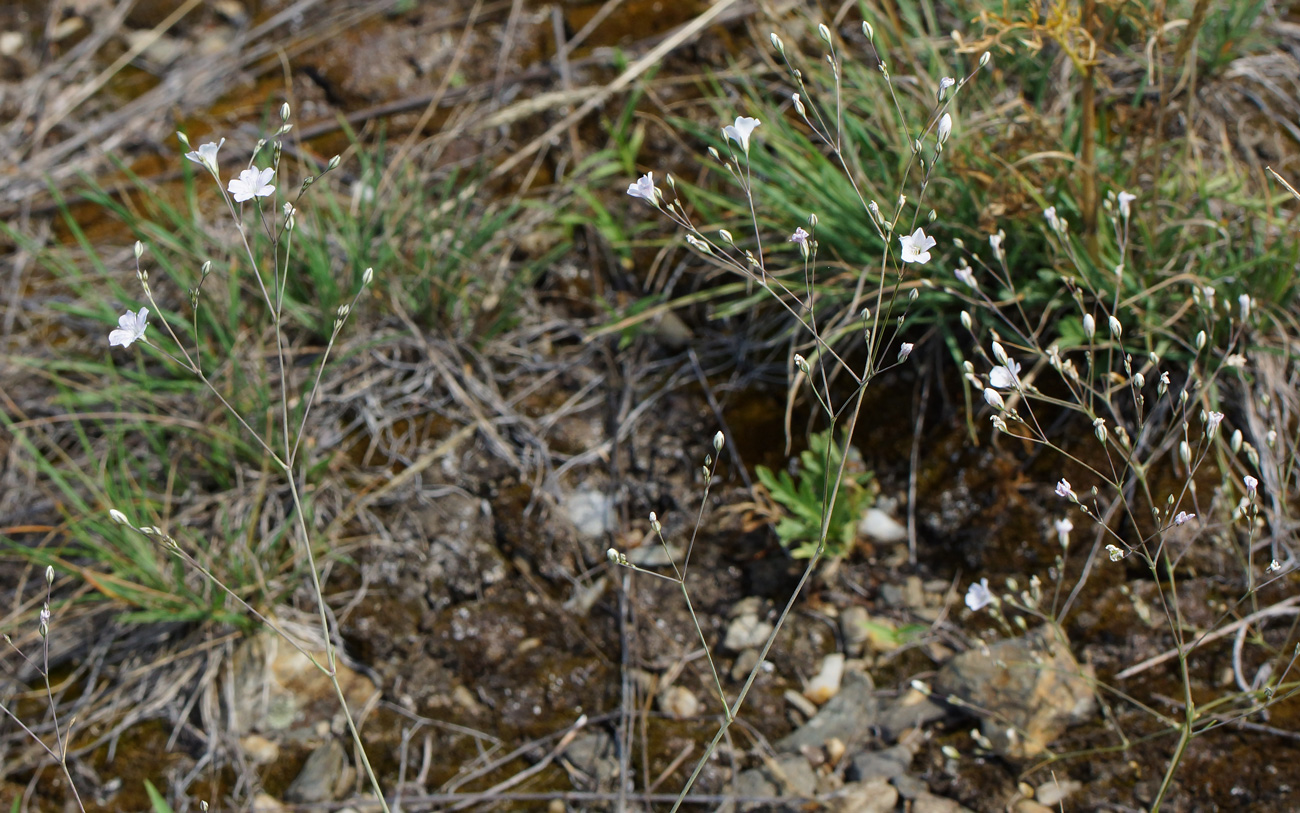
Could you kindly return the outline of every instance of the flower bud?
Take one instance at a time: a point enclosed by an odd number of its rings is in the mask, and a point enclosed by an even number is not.
[[[1195,341],[1196,347],[1198,351],[1202,350],[1205,346],[1207,340],[1206,331],[1202,330],[1198,332]]]
[[[1112,337],[1118,340],[1122,337],[1122,326],[1119,320],[1113,315],[1108,316],[1108,325]]]
[[[942,146],[948,139],[951,133],[952,127],[952,119],[950,114],[945,113],[940,119],[937,128],[937,143]]]
[[[1090,314],[1084,314],[1083,319],[1083,329],[1086,337],[1090,341],[1094,338],[1096,326],[1094,317]]]
[[[1187,441],[1180,441],[1179,450],[1179,456],[1184,465],[1190,465],[1191,459],[1191,448]]]
[[[991,58],[991,52],[985,51],[981,56],[979,60],[979,64],[981,68],[985,67],[989,62]]]
[[[831,43],[831,33],[828,27],[824,24],[818,24],[818,32],[820,37],[829,44]]]
[[[715,451],[719,453],[723,447],[725,440],[724,434],[720,431],[717,431],[713,439],[713,447]]]
[[[770,39],[773,46],[778,52],[784,55],[785,51],[783,42],[779,36],[774,32],[770,34]]]
[[[874,29],[869,22],[863,21],[862,26],[863,32],[869,41],[874,41]]]

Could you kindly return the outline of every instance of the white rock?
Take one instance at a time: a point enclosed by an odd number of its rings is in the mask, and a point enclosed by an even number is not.
[[[880,542],[887,543],[896,543],[907,539],[908,533],[906,527],[884,511],[877,507],[870,507],[863,515],[858,526],[858,533]]]
[[[834,653],[824,657],[819,673],[808,682],[803,692],[804,696],[815,703],[821,705],[838,693],[844,674],[845,656],[841,653]]]
[[[1037,788],[1035,796],[1039,803],[1050,808],[1054,808],[1068,796],[1082,789],[1082,783],[1075,780],[1068,780],[1060,781],[1053,779],[1044,783]]]
[[[580,535],[589,538],[600,538],[614,529],[616,524],[615,508],[615,499],[613,495],[591,489],[583,489],[561,496],[561,505],[568,518]]]
[[[759,648],[764,644],[774,628],[773,624],[760,619],[757,615],[745,614],[735,618],[729,623],[723,644],[724,648],[730,651],[737,652],[750,648]]]

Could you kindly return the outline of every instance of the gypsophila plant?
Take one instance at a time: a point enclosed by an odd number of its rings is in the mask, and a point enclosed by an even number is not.
[[[281,126],[271,139],[257,142],[245,167],[228,176],[219,159],[225,138],[192,148],[184,134],[178,133],[185,159],[199,166],[216,185],[224,208],[234,225],[241,262],[233,265],[252,270],[252,284],[271,323],[276,411],[263,430],[266,414],[250,411],[230,396],[222,378],[234,375],[230,358],[213,362],[203,350],[200,313],[206,308],[205,285],[227,274],[205,261],[188,290],[154,289],[143,243],[134,243],[135,275],[142,301],[127,307],[107,336],[107,349],[142,367],[182,372],[199,381],[221,408],[244,432],[247,440],[265,460],[269,470],[281,476],[292,503],[292,542],[305,562],[315,602],[324,658],[307,650],[249,602],[242,591],[224,582],[196,553],[207,549],[162,526],[168,520],[134,515],[146,502],[104,506],[101,510],[114,523],[163,554],[203,575],[243,612],[275,631],[331,680],[366,776],[382,809],[388,808],[338,678],[338,630],[325,602],[321,565],[317,562],[304,492],[311,410],[320,390],[323,373],[337,340],[364,291],[374,281],[374,270],[366,268],[349,300],[334,310],[332,331],[323,350],[313,350],[314,364],[305,376],[296,365],[294,339],[286,329],[285,313],[290,263],[295,247],[298,208],[317,176],[303,178],[294,194],[287,194],[286,167],[282,164],[283,138],[292,128],[288,104],[281,107]],[[255,233],[273,248],[266,259],[255,247]],[[326,173],[340,165],[337,156],[322,169]],[[170,303],[188,303],[188,315]]]
[[[819,481],[809,494],[797,497],[803,511],[800,551],[810,554],[802,576],[777,619],[775,629],[743,687],[730,703],[723,694],[725,719],[688,780],[673,809],[678,808],[738,714],[766,654],[815,569],[828,551],[842,548],[829,540],[851,523],[835,524],[844,515],[846,492],[865,485],[846,476],[851,455],[832,456],[830,439],[836,431],[851,439],[869,383],[882,372],[907,361],[913,344],[901,340],[909,303],[915,300],[918,290],[901,287],[909,272],[930,262],[938,240],[928,231],[939,215],[926,205],[927,194],[954,128],[950,105],[988,60],[987,54],[964,77],[938,79],[923,122],[910,121],[903,113],[896,86],[883,59],[875,62],[897,114],[888,124],[906,145],[900,184],[883,202],[863,192],[871,179],[857,173],[857,162],[846,148],[844,111],[840,84],[842,61],[830,28],[822,24],[816,29],[835,83],[823,104],[819,90],[806,86],[796,58],[775,33],[770,41],[788,69],[795,91],[790,98],[793,115],[834,158],[853,192],[859,224],[875,234],[884,250],[849,282],[838,306],[825,313],[819,309],[818,213],[809,213],[806,223],[787,224],[777,241],[794,244],[802,261],[793,275],[769,270],[769,247],[773,241],[760,216],[761,178],[754,173],[751,155],[767,148],[761,143],[763,121],[743,114],[721,127],[721,145],[708,147],[710,157],[730,178],[749,214],[750,233],[739,238],[726,228],[710,234],[698,228],[671,175],[665,177],[668,193],[659,187],[651,170],[627,186],[627,194],[653,207],[683,231],[685,242],[706,262],[740,277],[753,294],[776,301],[798,324],[788,354],[792,389],[810,394],[829,422]],[[830,383],[841,375],[851,383],[849,397],[838,399]],[[855,334],[862,338],[851,363],[841,340]],[[864,21],[861,29],[869,42],[874,41],[874,28]],[[610,561],[626,564],[615,550]]]
[[[1256,307],[1248,293],[1224,302],[1211,286],[1186,282],[1199,329],[1191,337],[1146,328],[1142,321],[1127,319],[1129,303],[1120,298],[1131,221],[1140,202],[1136,194],[1112,193],[1105,208],[1120,251],[1113,284],[1102,287],[1081,266],[1070,223],[1049,206],[1044,221],[1076,273],[1061,277],[1062,295],[1043,316],[1002,304],[1016,301],[1016,276],[1007,265],[1002,234],[989,235],[989,254],[964,251],[952,292],[969,307],[960,314],[978,355],[965,363],[965,378],[982,396],[993,431],[1046,448],[1082,474],[1059,478],[1052,491],[1070,512],[1055,523],[1061,550],[1050,575],[1058,586],[1047,606],[1036,583],[1018,600],[1013,589],[1000,601],[982,580],[968,589],[965,602],[972,611],[988,608],[1003,627],[1005,606],[1059,622],[1067,616],[1089,578],[1106,577],[1105,564],[1136,560],[1157,588],[1158,609],[1173,640],[1183,692],[1182,719],[1161,718],[1179,735],[1152,809],[1158,810],[1172,788],[1174,777],[1191,738],[1226,721],[1254,715],[1296,691],[1296,681],[1287,681],[1296,653],[1274,652],[1265,672],[1252,678],[1240,673],[1242,660],[1236,659],[1236,690],[1210,702],[1195,698],[1191,652],[1218,637],[1216,629],[1195,631],[1188,624],[1179,583],[1181,562],[1192,546],[1213,533],[1226,536],[1237,560],[1242,595],[1220,618],[1221,625],[1243,608],[1256,621],[1270,614],[1255,603],[1259,586],[1275,572],[1293,566],[1295,554],[1274,534],[1268,556],[1258,560],[1258,474],[1279,483],[1278,471],[1262,471],[1258,440],[1274,447],[1277,438],[1248,439],[1249,425],[1233,425],[1222,406],[1244,382],[1250,367],[1249,337],[1258,324]],[[1064,600],[1059,588],[1067,569],[1076,522],[1095,536]],[[1081,441],[1066,443],[1046,428],[1064,410],[1089,429]],[[1240,502],[1219,528],[1209,522],[1224,501]],[[1119,672],[1117,679],[1132,677],[1154,664],[1146,663]],[[1209,499],[1200,490],[1213,480],[1219,481]],[[1169,356],[1191,359],[1187,364],[1170,363]]]

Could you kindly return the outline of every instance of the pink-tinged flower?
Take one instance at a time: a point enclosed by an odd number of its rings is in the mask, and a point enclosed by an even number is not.
[[[988,587],[988,578],[982,578],[979,583],[972,583],[969,588],[965,596],[965,604],[972,611],[977,611],[995,602],[996,598]]]
[[[629,185],[627,191],[628,195],[646,200],[656,205],[659,193],[653,181],[653,172],[648,172],[636,180],[636,182]]]
[[[1018,388],[1020,364],[1008,358],[1006,366],[997,366],[992,369],[989,376],[990,385],[995,388],[1002,389]]]
[[[900,344],[897,360],[900,363],[904,362],[910,355],[914,347],[913,343],[904,342]]]
[[[1175,526],[1179,526],[1195,518],[1196,515],[1180,511],[1174,518],[1173,523]]]
[[[924,264],[932,258],[928,250],[936,245],[935,239],[925,234],[923,228],[918,227],[911,235],[900,236],[901,251],[902,262]]]
[[[742,116],[735,119],[734,125],[728,125],[723,128],[723,133],[725,137],[739,144],[743,152],[747,155],[749,151],[749,138],[754,129],[762,123],[756,118]]]
[[[274,193],[275,186],[268,183],[274,175],[274,168],[270,167],[262,170],[254,168],[243,170],[238,178],[231,180],[228,185],[228,190],[237,202],[244,202],[257,197],[267,197]]]
[[[129,310],[119,317],[118,327],[110,332],[109,337],[110,347],[115,346],[129,347],[132,343],[142,338],[146,331],[149,312],[147,308],[141,308],[139,312],[133,313]]]
[[[1253,495],[1255,493],[1258,486],[1258,480],[1252,476],[1247,475],[1242,479],[1245,485],[1248,493]]]
[[[1126,192],[1120,192],[1117,196],[1118,204],[1120,212],[1123,218],[1128,219],[1130,216],[1130,203],[1136,199],[1136,195]]]
[[[217,152],[226,140],[222,137],[218,143],[209,142],[202,144],[197,150],[186,153],[184,157],[207,168],[214,175],[218,175]]]
[[[972,270],[969,266],[963,266],[957,268],[954,273],[958,280],[973,289],[977,287],[977,283]],[[928,259],[928,252],[926,255]]]
[[[1070,497],[1074,495],[1073,489],[1067,479],[1062,478],[1056,486],[1055,491],[1056,494],[1061,497]]]
[[[798,227],[794,233],[790,236],[789,241],[802,246],[806,245],[807,241],[811,235],[801,227]]]

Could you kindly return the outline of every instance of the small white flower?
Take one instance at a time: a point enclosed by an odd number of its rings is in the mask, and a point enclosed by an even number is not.
[[[982,578],[979,583],[972,583],[969,587],[965,597],[965,604],[972,611],[977,611],[995,602],[996,598],[988,588],[988,578]]]
[[[1095,334],[1096,325],[1095,324],[1095,318],[1090,314],[1084,314],[1083,319],[1083,329],[1086,337],[1091,341]]]
[[[129,347],[132,343],[142,338],[147,328],[148,308],[141,308],[139,312],[133,313],[129,310],[119,317],[118,328],[110,331],[109,338],[110,347],[115,346]]]
[[[806,245],[807,241],[810,236],[808,232],[801,227],[798,227],[794,233],[790,236],[789,241],[802,246]]]
[[[1223,413],[1215,411],[1208,412],[1206,420],[1206,432],[1207,436],[1212,437],[1215,435],[1224,417]]]
[[[990,387],[983,390],[983,395],[986,403],[998,410],[1005,410],[1005,405],[1003,399],[995,389]]]
[[[1248,320],[1252,306],[1252,300],[1249,294],[1243,294],[1238,297],[1240,318],[1243,321]]]
[[[741,116],[736,118],[734,125],[728,125],[723,128],[723,133],[725,137],[739,144],[743,152],[747,155],[749,151],[749,138],[754,129],[761,124],[759,119]]]
[[[1002,243],[1004,238],[1004,233],[1000,230],[997,234],[989,234],[988,241],[995,257],[1000,259],[1003,255]]]
[[[1235,353],[1227,356],[1224,360],[1224,364],[1229,367],[1244,368],[1247,364],[1247,359],[1243,354]]]
[[[262,170],[254,168],[243,170],[237,178],[230,181],[228,185],[228,190],[237,202],[244,202],[257,197],[266,197],[272,195],[276,187],[268,182],[274,177],[274,168],[268,167]]]
[[[1281,563],[1276,559],[1272,559],[1267,569],[1267,572],[1271,573],[1279,571],[1281,568]]]
[[[1243,478],[1243,481],[1249,494],[1254,494],[1258,486],[1258,480],[1252,476],[1248,475]]]
[[[1180,526],[1195,518],[1196,515],[1181,511],[1174,517],[1173,524],[1176,526]]]
[[[1058,496],[1065,497],[1070,497],[1074,495],[1074,493],[1070,484],[1066,479],[1062,478],[1055,487],[1055,492]]]
[[[951,133],[952,127],[952,119],[950,114],[946,113],[940,119],[937,126],[937,143],[942,146],[948,139]]]
[[[1044,210],[1044,216],[1050,227],[1055,231],[1060,232],[1060,221],[1058,217],[1054,206],[1051,206]]]
[[[1018,388],[1019,382],[1018,374],[1021,368],[1020,364],[1008,358],[1006,366],[996,366],[990,371],[989,379],[991,386],[1000,389]]]
[[[1124,558],[1125,554],[1120,548],[1112,544],[1108,544],[1106,547],[1111,562],[1117,562]]]
[[[974,290],[978,286],[972,270],[969,266],[963,266],[956,269],[954,273],[958,280]]]
[[[900,364],[909,357],[914,347],[913,343],[903,342],[900,346],[897,359]]]
[[[1117,196],[1118,203],[1120,212],[1123,218],[1128,219],[1130,216],[1130,203],[1136,199],[1136,195],[1126,192],[1120,192]]]
[[[936,239],[925,234],[923,228],[919,227],[910,235],[900,236],[901,250],[901,258],[904,263],[926,264],[930,259],[929,249],[936,245]]]
[[[646,200],[652,203],[657,203],[658,191],[653,182],[653,172],[649,172],[642,176],[634,183],[629,185],[627,191],[628,195]]]
[[[184,157],[207,168],[214,175],[218,175],[217,152],[226,140],[222,137],[218,143],[209,142],[202,144],[197,150],[186,153]]]
[[[1064,546],[1068,544],[1069,535],[1073,528],[1073,524],[1068,517],[1055,521],[1055,529],[1061,544]]]
[[[948,90],[956,84],[956,80],[952,77],[945,76],[940,79],[937,94],[938,99],[942,101],[946,95]]]

